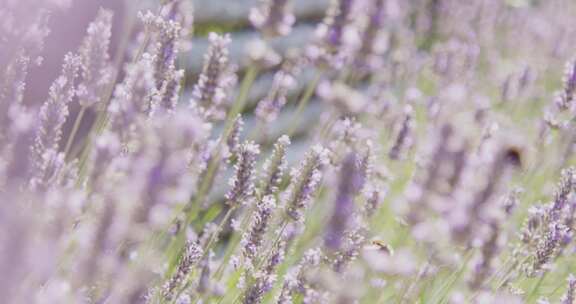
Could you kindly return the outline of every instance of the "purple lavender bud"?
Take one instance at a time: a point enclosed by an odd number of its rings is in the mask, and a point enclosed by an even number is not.
[[[206,134],[202,127],[203,123],[200,118],[187,111],[179,111],[172,114],[167,114],[150,119],[146,125],[140,130],[142,135],[140,147],[133,155],[134,159],[129,168],[133,183],[138,185],[140,191],[139,196],[140,205],[136,215],[136,222],[151,222],[151,224],[161,224],[168,220],[170,207],[189,198],[192,190],[189,186],[193,181],[191,174],[185,164],[190,152],[190,147],[203,139]]]
[[[204,59],[204,67],[193,90],[193,96],[190,102],[191,106],[202,110],[209,119],[220,120],[224,118],[225,113],[223,113],[222,108],[228,93],[226,92],[233,80],[233,75],[232,68],[229,63],[228,46],[231,40],[229,34],[221,36],[215,33],[210,33],[209,36],[210,45]]]
[[[316,31],[318,39],[318,43],[309,50],[309,56],[314,60],[321,64],[328,64],[339,68],[356,47],[358,40],[356,28],[352,25],[357,5],[357,0],[333,0],[324,20],[318,27]]]
[[[149,114],[151,110],[151,98],[150,93],[154,91],[153,60],[146,53],[138,63],[127,65],[125,69],[125,77],[122,83],[118,84],[114,91],[114,95],[108,108],[111,118],[111,130],[119,134],[123,141],[127,139],[127,132],[131,130],[136,118],[140,114]]]
[[[288,90],[294,86],[295,80],[291,74],[283,70],[279,70],[274,76],[272,87],[266,97],[259,102],[257,107],[255,113],[259,120],[265,123],[270,123],[276,120],[280,111],[286,103],[287,99]]]
[[[242,118],[241,114],[238,114],[234,121],[231,131],[226,140],[227,147],[231,157],[235,156],[236,155],[241,144],[240,140],[241,133],[243,132],[244,122]]]
[[[557,106],[562,110],[567,109],[570,107],[574,98],[574,94],[576,93],[576,60],[570,60],[566,65],[564,77],[563,82],[564,82],[564,86],[563,90],[558,97],[556,101]]]
[[[287,192],[286,207],[286,212],[290,219],[294,221],[302,221],[303,213],[307,207],[310,200],[320,185],[322,177],[321,171],[323,166],[329,162],[328,157],[328,150],[327,150],[321,146],[314,146],[311,151],[307,154],[306,159],[299,165],[298,169],[292,171],[290,188]]]
[[[317,267],[320,263],[323,256],[321,250],[317,249],[310,249],[304,253],[304,254],[297,266],[289,270],[285,276],[285,280],[280,294],[277,300],[277,304],[286,304],[293,303],[292,296],[296,293],[305,294],[314,291],[307,281],[306,274],[309,271]]]
[[[248,233],[243,238],[241,242],[243,256],[250,260],[254,259],[261,247],[266,233],[268,229],[269,222],[276,206],[275,198],[271,195],[266,195],[257,204],[255,213]]]
[[[82,63],[82,81],[78,87],[78,95],[81,106],[90,107],[100,102],[105,88],[109,85],[112,80],[112,68],[110,62],[109,49],[111,38],[112,19],[113,15],[112,12],[102,9],[98,13],[95,19],[88,27],[86,36],[81,46],[79,51]]]
[[[355,0],[338,0],[331,9],[331,15],[330,13],[325,21],[325,25],[327,25],[327,29],[323,37],[325,43],[329,46],[335,49],[339,48],[343,42],[344,37],[344,31],[346,26],[350,23],[350,19],[353,7]]]
[[[157,45],[154,53],[156,57],[155,74],[156,84],[157,88],[160,88],[162,83],[165,79],[166,71],[167,68],[174,66],[177,53],[177,47],[176,43],[181,31],[180,25],[172,20],[168,20],[164,22],[164,26],[160,29]]]
[[[358,184],[361,183],[362,176],[361,175],[358,166],[358,159],[355,153],[350,153],[344,160],[340,172],[340,179],[338,187],[338,192],[333,209],[332,216],[328,225],[324,239],[324,243],[327,248],[333,251],[339,250],[342,244],[344,233],[348,227],[352,215],[354,211],[354,198],[359,190]]]
[[[176,289],[185,281],[193,266],[197,264],[201,260],[203,253],[203,251],[196,242],[188,241],[186,245],[185,250],[181,258],[175,273],[172,276],[164,285],[162,289],[162,294],[163,298],[167,301],[171,301],[175,295]]]
[[[554,195],[552,208],[551,212],[553,213],[552,216],[556,220],[558,217],[560,212],[567,206],[569,194],[576,189],[576,169],[571,167],[566,169],[562,170],[561,174],[561,178],[556,188]]]
[[[360,38],[361,42],[358,52],[355,58],[355,62],[362,71],[372,71],[381,66],[382,45],[383,44],[380,37],[386,12],[385,10],[386,6],[386,0],[374,0],[369,7],[368,13],[369,15],[367,24],[363,31]]]
[[[274,145],[273,151],[270,157],[265,161],[263,169],[264,175],[261,181],[262,190],[263,195],[273,195],[277,193],[281,182],[284,176],[287,164],[286,159],[286,149],[290,142],[290,138],[286,135],[282,135]]]
[[[563,225],[558,223],[551,223],[549,228],[547,232],[543,235],[543,239],[538,242],[536,249],[535,255],[535,259],[531,270],[531,274],[535,274],[545,268],[548,267],[548,263],[555,257],[559,249],[562,242],[569,232],[569,229]]]
[[[565,293],[562,297],[560,301],[561,304],[571,304],[575,303],[576,299],[576,277],[572,274],[570,274],[567,279],[568,284],[567,289]]]
[[[43,154],[49,151],[58,151],[59,145],[62,135],[62,128],[68,116],[68,106],[74,96],[74,84],[80,64],[79,57],[72,54],[67,54],[64,59],[64,63],[61,76],[50,87],[48,100],[42,105],[39,115],[39,123],[34,148],[34,164],[39,167],[43,166],[42,162]]]
[[[256,158],[260,152],[258,145],[251,141],[249,141],[242,144],[238,149],[238,160],[235,166],[236,171],[235,174],[229,183],[232,187],[225,196],[228,204],[231,206],[235,206],[239,204],[244,204],[253,196],[254,192],[255,164]]]
[[[264,295],[272,289],[277,277],[275,273],[279,265],[283,262],[285,253],[287,246],[286,242],[280,241],[275,247],[262,272],[258,274],[255,282],[247,290],[244,295],[243,304],[258,304],[262,302]]]
[[[250,13],[250,20],[253,26],[259,30],[264,36],[274,37],[279,36],[284,36],[289,34],[296,18],[294,16],[291,12],[290,0],[263,0],[261,4],[258,8],[253,8]]]

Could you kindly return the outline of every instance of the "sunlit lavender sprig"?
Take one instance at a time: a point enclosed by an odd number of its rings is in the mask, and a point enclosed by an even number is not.
[[[286,150],[290,142],[290,138],[286,135],[284,135],[279,138],[275,144],[271,155],[265,162],[263,168],[264,174],[260,182],[262,190],[262,195],[273,195],[277,193],[285,173],[287,167],[286,154]]]
[[[342,165],[338,187],[339,190],[334,204],[332,216],[328,225],[324,239],[325,247],[331,250],[336,251],[341,248],[345,232],[348,228],[354,209],[354,197],[359,191],[363,182],[356,154],[350,153],[344,160]]]
[[[567,279],[567,284],[568,282],[566,293],[562,296],[561,300],[561,304],[573,304],[576,300],[576,278],[574,275],[570,274]]]
[[[318,43],[309,49],[309,56],[320,64],[325,63],[340,67],[348,58],[357,47],[358,42],[358,33],[356,27],[353,26],[354,17],[359,4],[357,0],[333,0],[322,23],[317,27],[316,32]]]
[[[221,35],[214,33],[210,33],[209,37],[210,45],[204,59],[204,66],[196,84],[193,90],[193,96],[190,102],[192,107],[197,107],[203,110],[206,116],[215,120],[220,120],[224,118],[223,107],[228,94],[227,90],[234,80],[233,69],[229,62],[228,53],[228,46],[231,41],[230,34]]]
[[[295,21],[295,17],[291,12],[291,0],[262,0],[260,6],[251,10],[249,18],[253,26],[263,33],[266,36],[274,37],[277,36],[284,36],[289,34]]]
[[[306,158],[299,166],[299,167],[291,172],[291,184],[285,201],[286,211],[287,215],[294,221],[298,221],[302,220],[303,213],[313,195],[316,191],[320,183],[322,176],[321,170],[323,166],[327,165],[329,161],[328,156],[329,151],[321,146],[314,146],[311,151],[307,154]]]
[[[164,285],[162,291],[162,295],[165,300],[170,301],[173,297],[176,290],[188,276],[193,266],[200,262],[202,257],[203,251],[195,241],[189,241],[186,245],[186,247],[182,257],[174,274],[170,278]]]
[[[73,54],[67,54],[64,59],[62,73],[50,87],[48,100],[42,106],[39,113],[41,121],[35,147],[39,151],[51,149],[57,150],[62,136],[62,127],[68,115],[68,105],[72,100],[75,94],[75,89],[74,84],[80,64],[79,57]]]
[[[128,135],[131,131],[139,115],[147,115],[151,112],[152,102],[152,98],[151,94],[154,89],[154,77],[153,60],[145,53],[139,62],[132,64],[128,64],[125,68],[125,76],[123,82],[116,85],[113,97],[108,108],[108,112],[111,116],[110,129],[119,135],[123,141],[128,140]]]
[[[179,3],[172,3],[167,5],[168,11],[165,15],[155,15],[150,12],[139,15],[142,21],[148,29],[149,35],[154,34],[154,40],[152,44],[152,49],[149,54],[152,58],[154,62],[154,76],[156,89],[153,95],[153,111],[165,110],[169,111],[173,110],[176,105],[179,95],[180,86],[184,76],[184,71],[176,68],[176,60],[179,52],[181,36],[184,32],[181,25],[177,19],[181,19],[178,12]]]
[[[318,249],[309,249],[304,255],[299,263],[288,271],[284,279],[284,282],[280,293],[277,299],[277,304],[286,304],[293,303],[293,296],[296,294],[305,294],[313,291],[311,287],[307,284],[306,273],[319,265],[322,260],[322,252]]]
[[[279,113],[287,101],[288,90],[294,86],[295,80],[291,74],[284,70],[279,70],[274,76],[272,87],[266,97],[259,102],[255,112],[258,118],[264,123],[270,123],[277,119]]]
[[[244,122],[241,115],[238,115],[233,122],[232,127],[230,133],[226,139],[226,143],[228,150],[229,158],[237,157],[237,153],[240,147],[241,143],[241,134],[243,131],[244,126]]]
[[[248,231],[243,237],[241,243],[243,256],[249,261],[253,260],[256,256],[258,251],[261,247],[266,233],[267,232],[270,220],[276,207],[276,199],[271,195],[267,195],[257,202],[255,214],[253,216],[252,222]]]
[[[559,109],[562,110],[568,109],[572,104],[574,99],[574,95],[576,92],[576,60],[572,60],[566,63],[565,72],[563,82],[564,86],[562,91],[557,95],[555,102]]]
[[[105,88],[109,85],[112,80],[112,70],[109,53],[109,47],[111,42],[112,30],[112,19],[113,15],[111,11],[101,9],[98,13],[95,19],[89,26],[87,30],[87,35],[82,44],[79,51],[82,63],[82,81],[78,87],[78,96],[80,104],[85,107],[90,107],[100,102]]]
[[[52,158],[57,157],[59,146],[62,136],[62,128],[69,114],[68,106],[72,100],[75,94],[75,89],[74,82],[76,79],[80,63],[78,55],[68,54],[65,57],[61,76],[54,82],[50,88],[48,100],[42,106],[39,113],[40,123],[38,128],[34,146],[34,157],[33,161],[37,172],[37,177],[33,182],[35,188],[40,183],[45,183],[48,177],[47,174],[50,169],[48,168]]]
[[[385,46],[385,42],[382,37],[386,11],[386,0],[374,0],[368,5],[367,12],[368,14],[367,21],[360,38],[361,43],[355,58],[355,63],[361,71],[370,71],[376,69],[382,65],[382,60],[381,56]]]
[[[225,196],[227,203],[231,206],[236,206],[239,204],[248,204],[247,200],[252,197],[255,189],[254,181],[255,177],[255,167],[256,157],[260,154],[259,146],[254,143],[255,142],[248,141],[239,146],[238,151],[238,160],[235,166],[236,171],[234,176],[230,181],[231,188]]]
[[[277,269],[284,260],[285,256],[285,252],[287,245],[285,241],[280,241],[274,248],[272,253],[262,270],[258,270],[255,275],[255,280],[245,292],[243,302],[245,304],[256,304],[261,303],[265,294],[272,290],[273,286],[277,279],[276,274]]]

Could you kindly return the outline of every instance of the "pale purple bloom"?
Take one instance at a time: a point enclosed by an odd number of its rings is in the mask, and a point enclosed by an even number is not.
[[[295,17],[291,12],[291,0],[261,0],[262,4],[257,8],[253,8],[250,13],[250,20],[254,27],[261,31],[266,36],[284,36],[289,34],[295,21]]]
[[[231,41],[230,34],[221,35],[214,33],[210,33],[209,37],[210,45],[204,59],[204,66],[196,84],[193,90],[193,96],[190,102],[191,106],[202,109],[207,117],[216,120],[220,120],[224,118],[223,106],[229,93],[227,91],[234,80],[233,69],[229,62],[228,47]]]
[[[299,167],[291,172],[291,183],[285,202],[287,215],[294,221],[302,221],[303,214],[314,194],[320,185],[322,177],[322,168],[329,162],[328,157],[328,150],[327,150],[321,146],[314,146],[311,151],[307,154],[306,158],[299,166]]]
[[[576,300],[576,277],[573,276],[575,275],[570,274],[567,279],[568,284],[567,289],[565,293],[562,297],[561,300],[561,304],[573,304]]]
[[[182,256],[180,259],[178,266],[174,274],[170,278],[164,285],[162,290],[162,294],[164,299],[170,301],[173,297],[176,290],[186,279],[193,267],[201,260],[203,251],[196,242],[192,241],[188,241]]]
[[[254,143],[249,141],[239,146],[237,154],[238,158],[235,168],[235,174],[229,183],[232,187],[225,196],[228,204],[234,206],[241,204],[247,204],[249,199],[253,196],[254,191],[255,167],[256,157],[260,154],[259,146]]]
[[[88,27],[86,36],[80,48],[79,52],[82,64],[81,69],[82,82],[79,84],[77,92],[80,104],[86,107],[90,107],[100,103],[103,97],[104,90],[111,84],[113,71],[110,63],[109,48],[111,39],[112,31],[111,32],[113,14],[109,11],[101,9],[95,19]]]
[[[261,182],[262,191],[263,195],[273,195],[277,193],[281,182],[284,176],[287,165],[286,158],[286,151],[287,147],[290,143],[290,138],[286,135],[284,135],[279,138],[275,144],[271,155],[265,162],[263,167],[264,175]]]
[[[243,255],[249,260],[253,260],[256,256],[262,245],[272,214],[276,207],[276,203],[275,198],[271,195],[267,195],[257,202],[255,214],[253,216],[252,222],[250,227],[248,233],[243,236],[241,243],[243,247]]]
[[[341,248],[345,231],[348,227],[351,220],[351,216],[354,211],[354,200],[355,196],[359,190],[362,178],[359,171],[358,164],[358,158],[354,153],[350,153],[344,160],[341,168],[339,184],[338,185],[338,193],[333,207],[332,216],[328,224],[324,240],[325,247],[331,250],[337,250]]]

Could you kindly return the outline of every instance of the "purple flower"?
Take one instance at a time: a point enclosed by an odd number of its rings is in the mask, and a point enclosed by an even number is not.
[[[88,27],[87,32],[79,51],[82,63],[81,69],[82,81],[79,85],[77,94],[81,105],[85,107],[89,107],[93,106],[101,101],[103,92],[110,84],[113,79],[113,71],[110,63],[109,48],[112,32],[112,12],[102,9],[98,13],[95,19]]]
[[[324,239],[325,246],[329,249],[335,251],[341,248],[344,234],[349,225],[354,209],[354,199],[359,190],[359,186],[362,182],[362,177],[360,173],[357,155],[351,152],[344,160],[340,172],[340,180],[338,186],[338,193],[333,207],[332,216],[328,225]]]
[[[208,118],[215,120],[220,120],[224,118],[224,113],[222,108],[227,97],[229,87],[234,81],[233,68],[229,63],[228,46],[231,40],[229,34],[221,35],[214,33],[210,33],[209,37],[210,45],[204,60],[204,66],[196,84],[193,89],[193,96],[190,102],[192,107],[198,108],[202,110]]]
[[[284,36],[289,34],[294,23],[295,19],[294,15],[290,12],[291,9],[290,0],[263,0],[261,6],[257,8],[253,8],[250,13],[250,20],[253,26],[263,33],[266,36],[274,37],[277,36]]]

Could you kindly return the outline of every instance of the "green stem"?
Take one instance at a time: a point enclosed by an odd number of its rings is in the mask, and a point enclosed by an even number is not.
[[[547,272],[545,272],[545,273],[541,275],[539,279],[534,286],[529,294],[527,298],[527,301],[530,302],[536,295],[537,297],[537,292],[541,286],[547,274]]]
[[[72,129],[70,133],[65,147],[64,152],[65,157],[69,158],[70,156],[69,154],[73,143],[77,133],[81,124],[81,122],[85,114],[87,108],[84,106],[82,106],[76,118]]]

